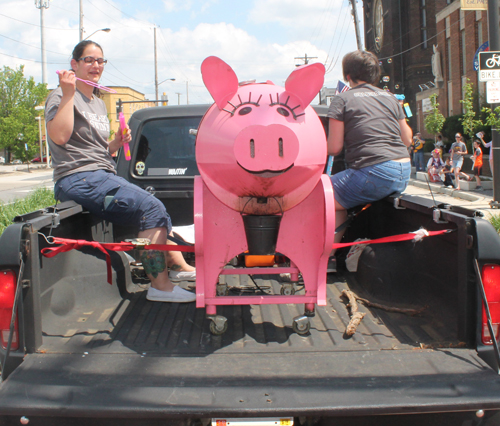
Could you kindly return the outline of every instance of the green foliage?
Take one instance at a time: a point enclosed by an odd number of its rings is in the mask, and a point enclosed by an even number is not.
[[[0,203],[0,235],[5,229],[5,228],[11,224],[14,217],[48,207],[55,204],[55,202],[53,190],[45,188],[38,188],[23,199],[16,200],[12,203],[8,204],[4,204]]]
[[[492,127],[496,129],[500,129],[500,106],[498,106],[493,110],[491,110],[491,108],[484,107],[483,106],[482,111],[485,115],[485,124]]]
[[[500,234],[500,215],[492,215],[489,219],[490,223],[494,226],[498,233]]]
[[[467,82],[464,87],[464,99],[460,101],[463,105],[465,112],[461,120],[463,127],[465,135],[467,135],[469,139],[473,139],[475,135],[475,130],[478,126],[483,124],[474,118],[476,118],[476,113],[474,110],[474,95],[473,86],[469,79],[467,79]]]
[[[431,112],[426,115],[424,119],[424,125],[426,130],[431,134],[435,135],[441,131],[443,127],[445,121],[445,117],[441,113],[439,110],[439,104],[436,100],[438,95],[434,94],[430,96],[431,108]]]
[[[39,151],[39,137],[38,124],[35,117],[40,115],[41,111],[36,111],[34,107],[43,103],[48,93],[46,85],[40,83],[35,85],[34,77],[24,78],[24,66],[21,65],[18,69],[14,69],[4,66],[2,71],[0,71],[0,148],[4,148],[13,153],[15,157],[25,162],[31,160]],[[26,151],[26,143],[28,148]]]
[[[431,139],[426,139],[424,145],[424,152],[431,152],[435,147],[435,141]]]
[[[462,115],[454,115],[446,118],[441,132],[444,137],[448,139],[452,144],[455,139],[454,135],[458,132],[464,135],[464,131],[462,123]]]

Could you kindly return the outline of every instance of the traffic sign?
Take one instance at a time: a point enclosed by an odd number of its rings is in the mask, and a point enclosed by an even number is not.
[[[500,51],[489,51],[487,52],[479,52],[479,81],[485,81],[500,80]]]
[[[498,81],[489,81],[486,83],[487,103],[491,104],[495,104],[500,103],[500,80]]]

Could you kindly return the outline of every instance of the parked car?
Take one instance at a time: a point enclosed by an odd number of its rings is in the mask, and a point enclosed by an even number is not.
[[[22,161],[18,159],[16,159],[12,161],[12,164],[22,164]]]
[[[0,156],[0,164],[5,164],[5,158]]]
[[[40,157],[38,156],[31,160],[31,163],[40,163]],[[47,159],[46,155],[45,157],[44,155],[42,161],[44,163],[46,163]],[[49,160],[50,162],[50,158],[49,156]]]

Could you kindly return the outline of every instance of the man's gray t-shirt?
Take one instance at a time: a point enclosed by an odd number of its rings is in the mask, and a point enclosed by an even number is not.
[[[333,97],[329,108],[328,117],[344,122],[344,137],[345,159],[349,168],[358,169],[388,161],[403,158],[409,158],[408,151],[401,139],[401,130],[399,120],[406,118],[398,100],[390,93],[368,84],[362,84]]]
[[[461,142],[454,142],[451,146],[451,151],[453,151],[453,159],[454,161],[458,161],[463,158],[463,154],[459,154],[458,155],[457,150],[459,151],[466,152],[467,149],[465,143]]]
[[[47,138],[52,156],[52,163],[54,170],[54,181],[66,176],[79,172],[100,170],[101,169],[116,173],[114,162],[108,150],[108,140],[110,133],[110,128],[105,105],[102,100],[94,96],[90,100],[80,92],[76,90],[74,98],[74,129],[69,141],[64,145],[56,145],[47,134]],[[60,86],[50,94],[46,102],[45,111],[45,119],[47,123],[54,118],[58,110],[63,95]]]

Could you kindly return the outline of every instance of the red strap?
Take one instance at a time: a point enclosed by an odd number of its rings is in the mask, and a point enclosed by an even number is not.
[[[335,249],[352,246],[360,244],[374,244],[394,242],[400,242],[404,241],[413,240],[418,236],[414,233],[408,233],[406,234],[402,234],[371,240],[358,241],[354,242],[346,243],[335,243],[332,248]],[[440,230],[438,231],[427,231],[428,236],[434,236],[439,235],[450,232],[450,230]]]
[[[106,255],[107,275],[107,282],[112,285],[112,280],[111,259],[108,251],[127,251],[132,250],[136,247],[131,243],[127,242],[115,243],[102,243],[93,241],[79,240],[75,240],[53,237],[53,243],[62,245],[55,247],[46,247],[41,250],[42,255],[48,258],[53,257],[60,253],[67,252],[74,249],[79,249],[83,247],[91,247],[96,248]],[[189,246],[152,244],[144,247],[145,250],[158,250],[171,251],[194,252],[194,246]]]
[[[111,259],[108,251],[127,251],[132,250],[137,247],[130,242],[112,243],[103,243],[92,241],[68,239],[53,237],[53,244],[61,244],[60,246],[54,247],[46,247],[41,250],[42,255],[48,258],[53,257],[60,253],[67,252],[74,249],[79,249],[83,247],[91,247],[96,248],[106,255],[107,273],[107,282],[112,285],[112,280]],[[408,233],[371,240],[346,243],[339,243],[333,244],[333,249],[343,248],[360,244],[374,244],[412,240],[418,236],[414,233]],[[144,246],[145,250],[179,251],[184,252],[194,252],[194,246],[188,246],[164,244],[153,244]],[[426,236],[432,236],[439,235],[450,232],[449,230],[441,230],[439,231],[429,231]]]

